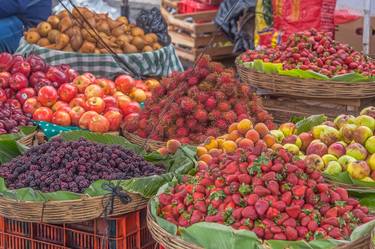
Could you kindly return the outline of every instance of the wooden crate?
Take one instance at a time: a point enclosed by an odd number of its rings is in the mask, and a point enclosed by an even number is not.
[[[160,11],[168,25],[168,31],[179,57],[189,61],[195,61],[196,59],[212,39],[213,35],[217,32],[217,27],[213,20],[216,16],[217,10],[184,14],[171,14],[168,10],[173,9],[177,13],[177,8],[178,0],[162,0]],[[212,57],[214,60],[218,60],[236,56],[232,53],[233,45],[223,33],[219,32],[213,41],[213,45],[204,52]]]
[[[267,95],[262,95],[263,103],[264,108],[272,114],[274,118],[276,123],[281,123],[289,121],[293,116],[298,117],[305,117],[316,114],[325,114],[328,118],[332,120],[338,115],[343,114],[359,115],[359,112],[364,108],[368,106],[375,105],[375,99],[358,99],[354,100],[328,99],[314,99],[290,97],[283,96]]]

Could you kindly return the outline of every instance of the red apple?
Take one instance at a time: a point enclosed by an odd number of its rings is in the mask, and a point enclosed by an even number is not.
[[[60,110],[59,110],[54,113],[53,113],[51,121],[52,121],[52,123],[63,126],[70,126],[71,124],[71,118],[68,112]]]
[[[125,95],[123,95],[116,97],[116,98],[118,106],[121,110],[129,103],[131,102],[131,101],[130,97],[129,97]]]
[[[90,121],[91,121],[92,118],[100,114],[96,113],[98,112],[92,111],[88,111],[84,113],[83,113],[81,117],[80,118],[78,123],[80,128],[85,129],[87,129]]]
[[[11,76],[12,75],[8,72],[4,71],[5,72],[0,72],[0,88],[3,88],[4,89],[9,87],[9,80]]]
[[[136,82],[135,81],[131,76],[125,75],[120,75],[115,79],[115,83],[117,90],[118,90],[124,93],[130,93],[132,89],[136,86]]]
[[[2,53],[0,53],[0,71],[8,71],[10,68],[13,62],[13,56],[11,54],[4,52]]]
[[[46,77],[45,73],[41,71],[35,71],[37,72],[33,72],[29,78],[29,81],[30,85],[34,87],[37,83],[41,82],[42,78],[43,80],[47,80]]]
[[[87,107],[88,105],[88,110],[95,111],[100,114],[101,113],[104,111],[105,107],[105,103],[103,99],[99,97],[91,97],[86,101]]]
[[[110,125],[109,126],[109,130],[112,131],[118,131],[120,127],[120,125],[122,121],[123,116],[122,115],[119,111],[115,111],[114,110],[110,111],[107,111],[104,115],[108,120]]]
[[[57,110],[66,111],[64,112],[70,113],[71,109],[69,105],[65,106],[63,106],[58,108]]]
[[[57,101],[58,97],[58,96],[57,92],[55,88],[51,86],[44,86],[39,90],[37,100],[44,106],[51,106]]]
[[[128,96],[126,95],[120,91],[115,91],[115,92],[112,96],[116,97],[116,98],[120,96]]]
[[[36,94],[34,89],[32,88],[24,88],[20,90],[19,90],[16,95],[16,97],[22,105],[25,101],[30,98],[35,96]]]
[[[94,84],[87,86],[84,92],[87,99],[91,98],[92,97],[99,97],[103,98],[104,94],[104,90],[98,85]]]
[[[106,109],[110,108],[111,107],[116,107],[118,106],[117,99],[115,97],[111,96],[105,96],[104,95],[103,100],[105,103]]]
[[[78,72],[73,69],[70,68],[64,71],[64,72],[67,78],[68,78],[68,82],[72,82],[75,78],[79,76]]]
[[[108,90],[109,94],[107,95],[113,95],[116,91],[116,87],[115,83],[111,80],[108,80]]]
[[[70,112],[69,112],[71,119],[72,124],[78,126],[79,122],[80,119],[83,114],[85,113],[85,109],[83,107],[79,106],[73,106],[75,107],[71,108]]]
[[[7,99],[6,102],[7,103],[13,107],[17,109],[21,109],[21,105],[19,101],[16,99]]]
[[[41,71],[43,72],[47,70],[47,66],[45,61],[44,60],[44,59],[39,56],[35,54],[32,54],[28,56],[26,60],[30,65],[31,67],[31,72]]]
[[[61,85],[58,90],[58,93],[60,100],[67,102],[69,102],[77,95],[78,91],[77,87],[72,84],[68,83],[65,83]]]
[[[141,108],[139,104],[140,103],[134,102],[129,102],[122,106],[120,106],[121,111],[122,109],[123,114],[125,117],[129,114],[134,113],[139,113],[141,112]]]
[[[38,121],[42,121],[51,122],[53,113],[51,109],[47,107],[38,107],[33,114],[33,119]]]
[[[83,75],[81,75],[77,77],[73,80],[73,84],[77,87],[78,91],[78,92],[83,93],[87,86],[88,86],[93,83],[89,78]]]
[[[148,91],[149,90],[148,88],[142,80],[136,80],[136,85],[135,87],[144,91]]]
[[[26,61],[18,61],[13,64],[11,69],[10,72],[12,74],[18,73],[22,73],[25,77],[28,77],[31,71],[31,67],[29,63]]]
[[[85,72],[87,73],[82,74],[89,79],[90,79],[91,83],[94,83],[96,79],[96,77],[91,73],[89,73]]]
[[[50,66],[46,74],[46,78],[52,82],[57,82],[59,86],[60,85],[68,82],[68,79],[64,72],[60,69],[56,67],[52,66]]]
[[[51,109],[55,112],[61,108],[64,107],[69,106],[69,104],[63,101],[59,100],[54,104],[53,105]]]
[[[10,88],[6,88],[5,90],[4,88],[7,97],[8,99],[16,97],[15,96],[16,91]]]
[[[19,90],[27,87],[28,85],[28,80],[25,75],[24,75],[21,73],[16,73],[12,75],[11,76],[9,80],[9,84],[11,88],[15,90]]]
[[[28,99],[24,102],[23,106],[23,110],[26,114],[27,113],[33,114],[37,108],[38,109],[40,106],[41,108],[41,104],[38,102],[36,97],[33,97]]]
[[[5,90],[0,88],[0,103],[5,102],[7,99],[6,91]]]
[[[115,91],[115,86],[113,82],[107,79],[103,78],[99,78],[95,80],[94,84],[98,85],[99,86],[103,89],[105,95],[113,95],[113,94]]]
[[[139,122],[140,115],[137,113],[132,113],[125,116],[124,121],[124,126],[125,130],[129,131],[130,132],[134,132],[138,129],[139,125],[138,126]]]
[[[110,123],[107,118],[101,115],[97,115],[92,118],[89,123],[89,127],[88,125],[90,131],[95,132],[104,133],[109,131]]]
[[[88,109],[85,98],[80,97],[76,97],[72,99],[69,103],[69,105],[71,108],[76,106],[80,106],[84,108],[86,110]]]

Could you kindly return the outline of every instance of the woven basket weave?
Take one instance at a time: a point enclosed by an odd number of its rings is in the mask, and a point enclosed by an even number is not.
[[[147,225],[154,239],[166,249],[205,249],[203,248],[187,242],[183,240],[179,237],[174,235],[169,234],[169,233],[159,226],[152,216],[150,209],[150,205],[148,205],[147,220]],[[368,234],[350,243],[338,245],[333,249],[375,249],[374,243],[372,242],[375,237],[375,229]],[[264,242],[263,247],[269,249],[273,249]]]
[[[329,98],[345,99],[358,99],[375,97],[375,82],[358,82],[352,83],[348,82],[330,81],[325,80],[305,79],[297,78],[275,74],[260,73],[245,67],[237,63],[236,64],[238,73],[242,82],[247,82],[252,86],[258,88],[266,89],[275,94],[281,95],[292,96],[331,99]]]
[[[18,142],[29,147],[33,146],[34,139],[37,132],[36,131],[32,133],[26,136],[25,136],[18,140]]]
[[[104,213],[105,208],[111,200],[111,196],[99,196],[97,197],[83,197],[77,200],[57,201],[38,202],[30,201],[19,201],[3,197],[0,197],[0,215],[12,219],[28,222],[41,222],[55,224],[70,223],[81,222],[105,216]],[[120,200],[115,196],[114,200],[113,212],[108,216],[115,216],[137,211],[147,206],[147,199],[144,198],[137,194],[129,193],[128,194],[133,200],[127,204],[122,204]]]
[[[130,142],[134,144],[138,145],[145,148],[148,151],[155,151],[161,148],[166,146],[166,142],[158,141],[157,141],[150,139],[146,141],[146,139],[139,137],[140,136],[127,132],[124,128],[122,133],[125,138]]]

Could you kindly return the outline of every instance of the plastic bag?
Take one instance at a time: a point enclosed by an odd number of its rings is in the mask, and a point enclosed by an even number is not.
[[[164,46],[169,45],[171,42],[171,38],[168,33],[168,27],[162,16],[160,10],[155,7],[149,10],[141,10],[141,11],[136,18],[136,25],[141,28],[146,32],[144,33],[156,33],[159,39],[159,43],[163,45]]]
[[[255,0],[226,0],[221,3],[218,13],[215,18],[215,22],[232,41],[233,41],[234,45],[233,53],[243,52],[248,49],[254,49],[254,40],[253,38],[255,22]]]
[[[116,1],[110,0],[72,0],[75,5],[82,7],[86,7],[98,13],[108,13],[110,17],[115,19],[119,16],[121,15],[121,11],[119,7],[117,6],[113,7],[111,6],[116,4]],[[66,9],[60,4],[59,3],[57,6],[53,8],[53,13],[54,11],[56,13]],[[69,10],[70,10],[74,9],[68,1],[63,1],[66,6],[67,6]]]

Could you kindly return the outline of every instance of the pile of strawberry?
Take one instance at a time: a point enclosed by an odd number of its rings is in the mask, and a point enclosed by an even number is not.
[[[298,69],[315,71],[330,77],[353,72],[357,72],[367,76],[375,76],[375,61],[355,50],[347,44],[341,43],[332,39],[332,34],[319,32],[315,30],[309,30],[292,34],[285,43],[280,45],[275,48],[271,48],[259,51],[249,50],[242,54],[241,59],[244,62],[249,62],[259,58],[265,62],[283,63],[283,69]]]
[[[274,126],[271,115],[265,111],[259,103],[258,99],[251,91],[249,86],[241,84],[236,78],[234,69],[225,68],[222,64],[216,62],[212,62],[209,57],[204,56],[199,61],[195,69],[191,68],[182,73],[177,71],[167,78],[163,78],[159,87],[153,90],[152,94],[152,98],[146,100],[144,109],[139,117],[125,123],[125,129],[129,132],[134,133],[143,138],[149,137],[154,140],[165,141],[172,139],[176,139],[183,143],[193,143],[197,144],[202,142],[209,136],[218,136],[226,132],[228,126],[233,123],[249,117],[253,122],[264,122],[271,130]],[[167,104],[168,108],[167,112],[163,115],[162,111]],[[155,127],[159,120],[161,120],[159,125]]]
[[[348,239],[354,228],[373,219],[366,207],[362,207],[355,199],[348,197],[348,193],[345,189],[324,183],[321,173],[311,168],[307,168],[303,160],[295,161],[290,154],[283,149],[279,149],[278,152],[265,152],[260,155],[239,149],[232,154],[217,153],[209,163],[199,161],[199,169],[195,177],[186,177],[178,184],[165,193],[159,195],[159,215],[169,221],[179,226],[186,227],[198,222],[214,222],[231,226],[236,229],[252,230],[259,238],[268,240],[272,239],[281,240],[311,240],[321,238]]]

